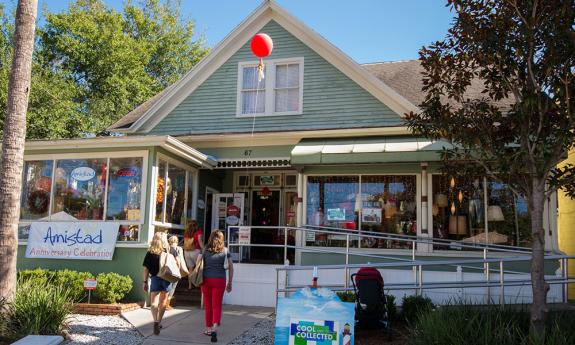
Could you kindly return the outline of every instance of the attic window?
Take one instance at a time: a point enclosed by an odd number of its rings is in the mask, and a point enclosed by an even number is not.
[[[303,58],[296,58],[292,59],[287,59],[269,60],[265,61],[265,77],[258,81],[257,62],[239,62],[238,76],[237,117],[292,115],[297,115],[302,113],[303,100]]]

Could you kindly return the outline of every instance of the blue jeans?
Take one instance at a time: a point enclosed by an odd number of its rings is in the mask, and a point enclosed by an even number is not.
[[[169,289],[171,284],[170,282],[156,276],[151,276],[150,292],[167,292]]]

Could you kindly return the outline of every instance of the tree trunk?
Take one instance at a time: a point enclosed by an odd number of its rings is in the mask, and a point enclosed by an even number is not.
[[[10,74],[8,89],[7,111],[4,124],[4,134],[2,144],[2,153],[0,167],[0,299],[4,298],[9,301],[13,299],[15,293],[16,281],[17,231],[20,206],[20,198],[26,128],[26,116],[31,76],[32,54],[33,54],[37,0],[20,0],[17,7],[14,46],[14,54]]]
[[[531,307],[531,323],[530,328],[531,334],[539,338],[544,336],[546,311],[546,301],[548,285],[545,281],[544,259],[545,239],[545,232],[543,226],[543,214],[545,198],[545,180],[533,179],[533,187],[531,201],[531,218],[532,238],[533,242],[532,247],[531,273],[533,300]]]

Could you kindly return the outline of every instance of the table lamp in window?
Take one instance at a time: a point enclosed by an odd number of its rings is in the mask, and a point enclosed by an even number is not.
[[[505,220],[501,207],[498,205],[489,205],[487,211],[487,218],[488,222],[496,222],[494,223],[502,222]],[[497,230],[495,226],[494,226],[493,230],[495,231]]]

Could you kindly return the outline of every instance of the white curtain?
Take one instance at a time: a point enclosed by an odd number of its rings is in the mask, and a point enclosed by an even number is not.
[[[256,114],[265,112],[265,78],[258,80],[257,66],[243,67],[242,86],[242,114]]]
[[[275,93],[275,112],[297,111],[299,107],[299,64],[285,64],[276,66]]]

